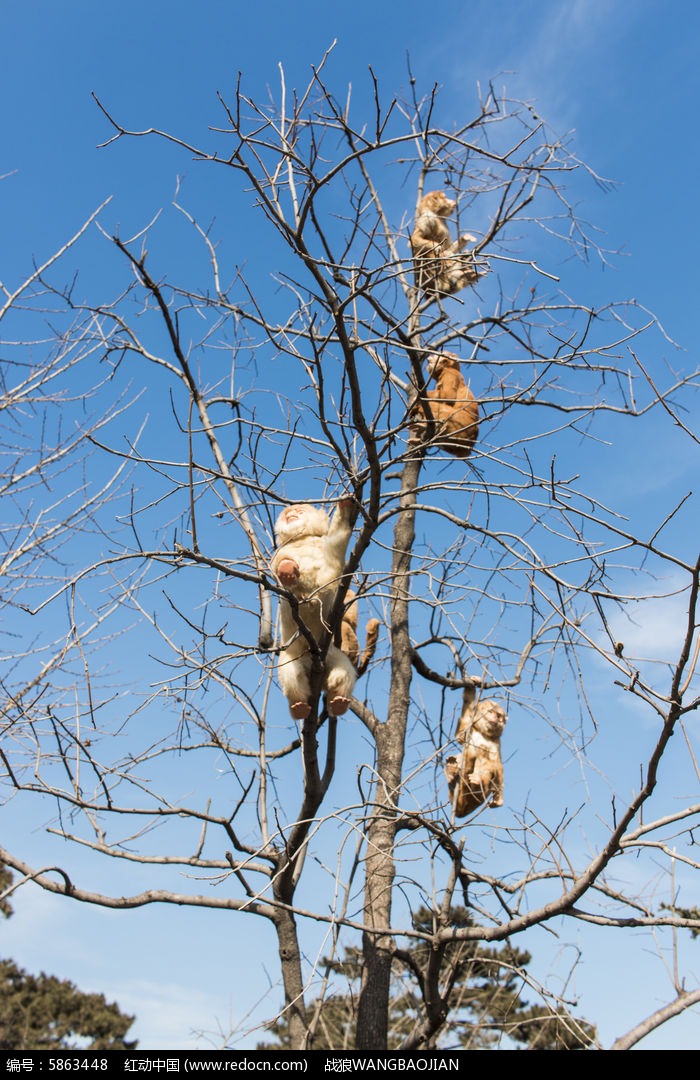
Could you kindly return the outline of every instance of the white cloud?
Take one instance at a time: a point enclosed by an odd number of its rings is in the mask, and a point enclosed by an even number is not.
[[[611,620],[611,626],[617,639],[624,642],[626,655],[675,662],[678,658],[687,627],[687,591],[681,595],[659,598],[644,599],[633,603]]]

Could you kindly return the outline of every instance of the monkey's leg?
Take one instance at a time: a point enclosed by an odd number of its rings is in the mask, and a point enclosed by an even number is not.
[[[494,764],[491,786],[493,794],[492,806],[497,807],[504,805],[503,794],[503,767],[499,764]]]
[[[348,657],[333,645],[330,645],[326,659],[326,688],[329,714],[337,716],[344,714],[348,709],[357,675],[355,669]]]
[[[280,655],[278,665],[278,672],[281,687],[289,706],[291,715],[299,721],[307,718],[311,710],[310,702],[311,692],[307,669],[309,661],[308,653],[296,658],[290,658],[287,651],[283,651]]]
[[[483,793],[483,799],[487,798],[490,794],[493,795],[491,806],[496,807],[503,805],[502,792],[502,780],[499,785],[499,767],[494,763],[482,759],[477,762],[474,770],[468,779],[470,785]]]

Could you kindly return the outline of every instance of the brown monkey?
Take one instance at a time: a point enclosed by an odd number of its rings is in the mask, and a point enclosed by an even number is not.
[[[345,561],[345,555],[352,529],[352,500],[340,499],[331,522],[325,512],[308,504],[295,504],[286,508],[279,516],[275,528],[278,546],[271,562],[271,570],[281,584],[298,601],[297,616],[316,641],[320,640],[329,623]],[[304,719],[310,714],[312,658],[307,638],[299,626],[289,600],[280,598],[280,618],[283,648],[279,657],[278,672],[282,689],[295,719]],[[323,687],[327,694],[329,712],[334,716],[346,712],[357,675],[355,668],[346,655],[330,641],[326,655]]]
[[[340,648],[350,660],[357,672],[358,676],[363,675],[374,654],[378,640],[379,620],[373,618],[367,621],[365,648],[361,657],[357,633],[359,617],[357,595],[352,589],[348,589],[346,595],[346,605],[341,624],[341,641]]]
[[[342,616],[341,629],[341,638],[340,647],[342,651],[350,660],[354,667],[357,667],[360,650],[357,634],[359,619],[356,593],[350,588],[346,591],[345,608]]]
[[[428,294],[447,295],[455,293],[467,286],[475,284],[479,277],[472,252],[462,253],[468,242],[477,240],[470,234],[463,234],[453,242],[446,221],[456,208],[456,201],[450,200],[444,191],[431,191],[422,197],[418,204],[414,227],[410,240],[415,265],[417,286]]]
[[[460,372],[458,358],[449,352],[431,355],[427,362],[427,379],[435,377],[436,388],[425,393],[436,431],[431,443],[458,457],[466,457],[470,454],[478,434],[479,405]],[[425,413],[419,400],[413,409],[412,434],[414,438],[423,439],[429,429]]]
[[[486,801],[491,796],[491,807],[503,806],[503,768],[500,749],[500,740],[507,718],[503,706],[492,700],[483,700],[474,705],[469,705],[464,711],[457,725],[456,739],[465,745],[459,757],[451,756],[446,759],[445,770],[450,797],[457,817],[464,817]]]

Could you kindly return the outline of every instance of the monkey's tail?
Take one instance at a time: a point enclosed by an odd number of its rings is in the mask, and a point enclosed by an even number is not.
[[[374,655],[378,641],[380,622],[377,618],[373,618],[367,621],[366,630],[366,637],[364,650],[357,666],[358,677],[363,675]]]

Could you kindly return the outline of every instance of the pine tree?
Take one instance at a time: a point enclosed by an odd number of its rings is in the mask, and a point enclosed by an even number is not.
[[[133,1050],[138,1042],[125,1040],[125,1036],[135,1017],[121,1013],[116,1003],[108,1003],[102,993],[83,993],[71,982],[41,972],[37,977],[21,969],[11,959],[0,960],[0,1050],[13,1052],[39,1050]],[[11,885],[13,875],[4,867],[0,867],[0,910],[8,919],[13,911],[6,894]]]
[[[584,1020],[578,1019],[561,1007],[549,1009],[543,1005],[531,1005],[522,997],[531,954],[507,944],[499,948],[488,948],[473,942],[455,942],[447,946],[443,964],[451,981],[450,1011],[424,1048],[498,1050],[506,1039],[516,1046],[533,1050],[565,1050],[586,1049],[596,1041],[595,1028]],[[313,1049],[350,1050],[355,1046],[356,1009],[361,975],[362,952],[352,946],[339,961],[326,961],[326,970],[347,980],[347,992],[329,994],[310,1003],[309,1016],[317,1016]],[[425,1011],[419,987],[425,984],[431,950],[430,942],[418,940],[396,953],[392,971],[389,1049],[398,1050],[412,1033]],[[288,1026],[283,1014],[268,1028],[278,1042],[258,1044],[258,1050],[282,1050],[291,1048]],[[414,915],[413,922],[415,930],[428,934],[432,932],[431,912],[423,908]],[[450,923],[456,927],[473,926],[467,908],[457,907],[450,911]]]

